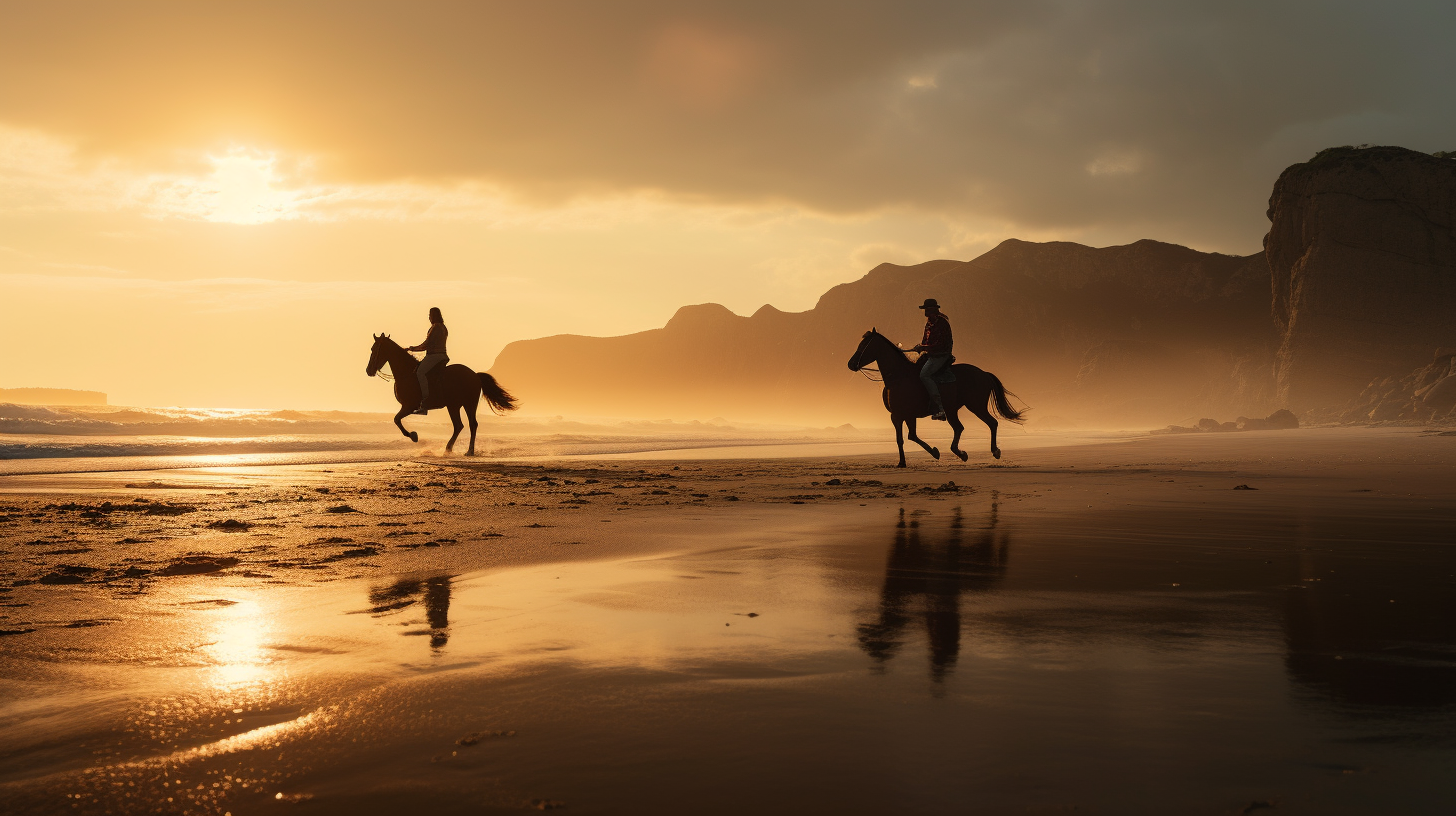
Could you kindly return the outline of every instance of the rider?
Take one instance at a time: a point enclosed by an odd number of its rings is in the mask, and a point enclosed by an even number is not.
[[[432,307],[429,311],[429,319],[431,326],[424,341],[416,346],[408,347],[407,351],[424,351],[425,355],[417,367],[417,377],[419,382],[421,395],[420,402],[414,413],[420,415],[428,414],[425,406],[429,390],[427,376],[429,372],[438,366],[447,364],[446,341],[448,330],[443,321],[441,310],[437,307]]]
[[[935,376],[949,364],[952,356],[953,339],[949,321],[941,312],[936,299],[928,297],[920,307],[925,312],[926,320],[924,335],[921,343],[913,347],[912,351],[923,351],[925,359],[919,375],[931,399],[933,410],[931,419],[945,421],[946,416]]]

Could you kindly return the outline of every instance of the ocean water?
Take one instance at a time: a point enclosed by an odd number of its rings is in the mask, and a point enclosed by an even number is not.
[[[332,411],[172,408],[137,408],[106,406],[39,406],[0,404],[0,475],[256,465],[316,464],[325,462],[372,461],[443,455],[452,430],[445,412],[406,419],[406,426],[420,434],[419,443],[404,438],[395,427],[390,414]],[[756,449],[756,455],[841,455],[882,450],[888,434],[849,427],[813,429],[788,426],[732,425],[724,421],[692,422],[625,420],[576,421],[557,417],[502,417],[481,415],[476,448],[479,455],[502,458],[627,455],[701,451],[700,456],[727,456],[740,449]],[[455,445],[454,454],[464,453],[468,446],[468,430]]]

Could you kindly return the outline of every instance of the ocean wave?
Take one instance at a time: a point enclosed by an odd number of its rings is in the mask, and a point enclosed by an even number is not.
[[[248,438],[281,435],[383,434],[396,432],[387,415],[347,414],[340,412],[319,412],[239,410],[100,408],[61,408],[0,403],[0,434],[79,436],[110,436],[153,435],[179,437]]]
[[[105,438],[43,435],[0,440],[0,460],[148,456],[226,455],[272,453],[306,453],[336,451],[374,451],[407,450],[415,447],[408,439],[348,434],[330,437],[315,435],[294,436],[282,435],[241,438],[198,437],[154,435]]]

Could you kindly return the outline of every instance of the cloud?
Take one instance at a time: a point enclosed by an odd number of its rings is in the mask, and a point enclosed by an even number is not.
[[[550,202],[642,194],[736,206],[791,205],[840,214],[900,206],[1008,222],[1026,230],[1092,228],[1134,223],[1224,248],[1253,247],[1262,231],[1262,203],[1277,171],[1327,145],[1330,122],[1349,122],[1343,142],[1401,141],[1418,149],[1450,149],[1456,126],[1456,52],[1446,46],[1456,30],[1456,8],[1447,3],[1375,4],[1321,0],[1215,3],[924,0],[879,4],[828,2],[543,2],[445,2],[406,11],[385,3],[130,4],[73,10],[62,2],[11,9],[0,35],[0,73],[26,80],[0,85],[0,121],[75,140],[87,162],[122,157],[162,177],[206,175],[198,157],[239,144],[273,155],[312,158],[322,194],[308,202],[268,199],[269,186],[235,200],[218,191],[171,189],[173,206],[236,219],[289,217],[301,207],[344,212],[361,206],[355,190],[492,189],[513,200]],[[403,194],[394,204],[412,213],[419,204]],[[1137,150],[1107,154],[1105,145],[1135,145]]]

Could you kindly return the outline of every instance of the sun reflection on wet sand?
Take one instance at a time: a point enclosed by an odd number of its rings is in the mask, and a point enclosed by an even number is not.
[[[210,639],[202,648],[211,664],[213,683],[221,690],[232,690],[243,685],[267,682],[272,679],[275,671],[273,657],[263,648],[273,635],[273,627],[271,603],[265,593],[259,592],[250,597],[234,601],[212,611],[206,633]],[[212,599],[198,599],[197,603],[209,603]]]

